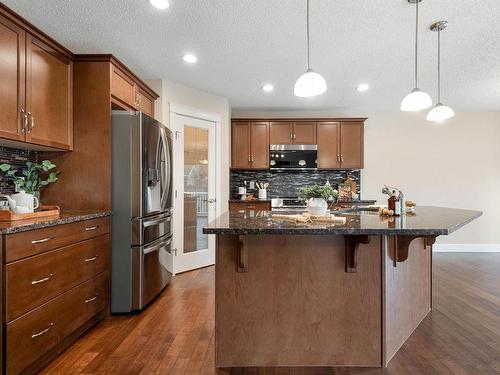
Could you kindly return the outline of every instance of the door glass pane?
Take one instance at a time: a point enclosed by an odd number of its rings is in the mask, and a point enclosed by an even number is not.
[[[184,126],[184,223],[184,253],[207,249],[208,247],[208,237],[202,233],[202,228],[207,224],[208,214],[208,130],[206,129],[188,126]]]

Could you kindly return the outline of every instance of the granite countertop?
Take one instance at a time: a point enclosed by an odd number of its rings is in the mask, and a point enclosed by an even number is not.
[[[0,221],[0,234],[10,234],[48,227],[76,222],[110,216],[112,215],[112,211],[62,211],[59,216],[54,218],[48,217],[38,219],[6,222]]]
[[[232,211],[224,213],[206,226],[202,232],[206,234],[226,234],[233,235],[260,234],[335,235],[409,235],[430,236],[447,235],[453,232],[482,215],[481,211],[476,211],[448,208],[424,206],[416,208],[415,213],[408,213],[401,217],[382,217],[376,212],[363,211],[362,209],[336,212],[335,216],[344,216],[347,220],[345,224],[314,223],[306,224],[272,219],[272,211]]]

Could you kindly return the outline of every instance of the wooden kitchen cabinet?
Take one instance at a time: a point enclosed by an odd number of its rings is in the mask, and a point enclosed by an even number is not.
[[[232,168],[241,169],[245,169],[250,168],[250,126],[251,126],[249,122],[232,122],[231,141],[232,150],[231,157],[231,162]]]
[[[269,123],[270,144],[297,144],[312,145],[316,144],[316,123],[313,121],[301,121],[299,122],[277,121]]]
[[[364,121],[348,121],[336,122],[331,121],[327,122],[317,122],[318,158],[318,168],[323,169],[358,169],[363,168],[364,164],[363,149],[364,137],[363,133],[364,127]]]
[[[293,125],[293,144],[312,145],[316,144],[316,122],[295,122]]]
[[[331,118],[326,119],[282,119],[268,120],[246,119],[233,119],[232,126],[232,169],[269,169],[269,145],[282,144],[288,144],[317,145],[319,169],[360,169],[364,167],[364,123],[366,118]]]
[[[154,117],[154,106],[155,98],[149,95],[141,90],[137,88],[136,91],[137,98],[138,102],[138,109],[142,112],[152,117]]]
[[[63,149],[72,149],[72,61],[58,52],[51,46],[28,34],[26,40],[26,59],[27,63],[26,70],[26,109],[30,113],[26,130],[26,141],[30,143]]]
[[[5,346],[4,368],[7,374],[30,373],[37,373],[62,351],[100,320],[109,315],[109,282],[111,255],[110,217],[103,217],[21,232],[2,235],[4,281],[1,289],[5,294],[3,300],[3,342]]]
[[[292,144],[293,130],[293,122],[270,122],[269,127],[270,140],[270,144],[276,145],[279,144]]]
[[[239,169],[266,169],[269,165],[269,122],[233,122],[231,135],[232,143],[232,168]]]
[[[229,210],[232,211],[253,211],[251,210],[260,211],[270,211],[271,209],[271,202],[269,201],[261,201],[256,200],[252,201],[229,201]]]
[[[0,8],[0,73],[2,78],[0,84],[0,99],[2,103],[0,110],[0,137],[6,139],[59,149],[69,150],[73,147],[72,120],[72,54],[46,37],[4,8]]]
[[[24,125],[25,97],[25,63],[25,48],[26,34],[24,30],[6,18],[0,15],[0,90],[0,137],[24,142],[25,136],[22,130]]]
[[[114,65],[111,65],[111,94],[113,98],[130,109],[134,108],[137,104],[137,100],[135,90],[135,85],[132,79],[127,76],[127,75]]]
[[[341,168],[348,169],[360,169],[364,167],[364,122],[341,122],[341,129],[340,142],[341,148],[340,152],[341,164]]]
[[[141,111],[154,118],[154,104],[156,97],[148,93],[143,89],[141,89],[137,82],[128,74],[117,66],[113,64],[111,66],[111,93],[113,101],[124,109]]]
[[[317,122],[317,129],[318,151],[317,159],[319,168],[329,169],[340,168],[340,130],[341,126],[340,122]]]
[[[269,167],[269,122],[253,122],[251,125],[250,139],[251,163],[250,165],[252,169],[265,169]]]

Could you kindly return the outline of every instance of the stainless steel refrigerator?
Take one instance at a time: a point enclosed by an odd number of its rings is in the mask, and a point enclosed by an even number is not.
[[[162,124],[141,112],[112,111],[112,189],[113,217],[111,310],[115,313],[124,313],[143,309],[150,302],[165,288],[171,278],[172,250],[171,246],[172,226],[172,139],[170,130]]]

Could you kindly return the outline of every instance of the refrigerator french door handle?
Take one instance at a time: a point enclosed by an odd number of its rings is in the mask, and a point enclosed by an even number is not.
[[[162,146],[163,144],[162,150],[164,154],[166,167],[162,174],[163,176],[163,183],[164,187],[161,198],[161,204],[163,208],[166,203],[166,196],[170,188],[170,173],[171,163],[169,151],[169,145],[166,139],[165,133],[165,129],[161,128],[160,131],[161,137]]]

